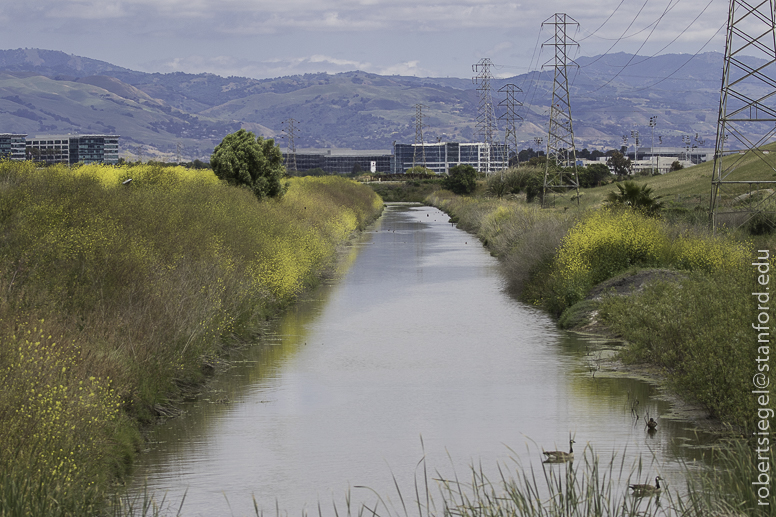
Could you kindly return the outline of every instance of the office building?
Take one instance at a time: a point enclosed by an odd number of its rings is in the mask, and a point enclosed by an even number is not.
[[[372,172],[378,174],[387,174],[391,172],[392,155],[389,151],[366,150],[368,151],[333,149],[335,150],[307,151],[297,151],[294,156],[297,171],[305,171],[318,168],[329,174],[349,174],[356,170],[360,170],[367,173]],[[288,154],[284,150],[283,154],[284,164],[290,169],[294,167],[288,163]]]
[[[32,160],[50,164],[61,163],[71,165],[78,163],[94,163],[117,164],[119,159],[118,135],[90,134],[88,135],[47,135],[37,136],[27,139],[25,144],[26,158]]]
[[[507,147],[503,144],[494,144],[489,148],[487,144],[481,142],[473,143],[438,142],[440,143],[413,144],[394,144],[394,173],[402,173],[415,166],[424,166],[438,174],[448,174],[450,168],[460,164],[470,165],[480,172],[489,173],[507,168],[508,164]]]
[[[25,144],[26,134],[20,134],[2,133],[0,136],[0,158],[21,161],[25,160]]]

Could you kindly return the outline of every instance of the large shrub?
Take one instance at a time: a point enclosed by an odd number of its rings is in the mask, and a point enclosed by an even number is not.
[[[248,186],[257,198],[274,197],[282,196],[288,186],[281,181],[286,175],[281,152],[272,139],[257,138],[252,132],[241,129],[235,133],[227,135],[215,148],[210,160],[211,166],[217,177],[233,185]]]
[[[460,195],[465,195],[470,194],[475,190],[476,186],[477,171],[471,165],[465,164],[460,164],[449,169],[449,175],[443,179],[442,184],[443,188],[449,190],[454,193]]]
[[[564,238],[555,258],[551,276],[553,295],[546,299],[548,309],[557,314],[584,297],[591,287],[631,267],[668,267],[691,271],[720,272],[728,271],[745,262],[747,257],[748,247],[729,238],[686,234],[676,238],[671,237],[664,222],[634,210],[603,209],[592,212],[577,223]]]

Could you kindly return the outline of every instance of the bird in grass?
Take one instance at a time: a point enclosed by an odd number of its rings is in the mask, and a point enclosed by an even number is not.
[[[633,494],[640,496],[649,495],[653,495],[659,493],[662,489],[660,486],[659,481],[663,479],[659,475],[655,479],[655,485],[645,484],[632,484],[628,487],[633,490]]]
[[[546,457],[545,461],[550,463],[557,462],[564,462],[573,460],[574,455],[573,448],[574,440],[570,438],[569,445],[569,452],[561,451],[543,451],[543,453]]]

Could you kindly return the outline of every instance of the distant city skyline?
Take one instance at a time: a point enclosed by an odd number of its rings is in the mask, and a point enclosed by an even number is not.
[[[579,23],[569,34],[580,46],[570,51],[571,57],[626,52],[649,56],[670,53],[723,52],[728,1],[690,2],[678,0],[581,0],[573,2],[556,0],[528,4],[482,0],[450,0],[427,5],[405,0],[289,0],[282,2],[259,0],[35,0],[0,5],[0,16],[4,29],[0,35],[0,49],[41,48],[97,59],[137,71],[202,73],[262,79],[296,74],[358,70],[385,75],[414,75],[422,77],[472,77],[472,65],[484,57],[492,59],[495,77],[510,77],[538,69],[553,58],[553,48],[541,44],[552,41],[553,26],[541,26],[556,13],[565,13]]]

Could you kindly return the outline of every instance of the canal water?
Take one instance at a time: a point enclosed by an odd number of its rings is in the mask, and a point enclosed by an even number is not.
[[[135,473],[131,493],[149,493],[175,511],[183,499],[181,516],[255,515],[257,509],[267,515],[319,515],[344,515],[364,504],[373,508],[379,499],[402,516],[402,499],[413,514],[416,483],[437,493],[437,478],[470,480],[473,466],[497,479],[499,464],[505,471],[535,468],[541,477],[542,448],[567,450],[572,435],[578,464],[586,447],[592,447],[602,463],[623,461],[626,476],[641,457],[643,473],[631,482],[652,482],[657,474],[675,486],[683,485],[681,463],[698,458],[696,433],[684,422],[661,417],[658,433],[646,433],[643,415],[664,416],[671,410],[649,383],[595,375],[600,352],[579,336],[558,330],[549,316],[508,296],[497,263],[473,236],[454,227],[439,209],[419,205],[389,204],[381,218],[348,250],[341,272],[267,327],[265,339],[250,349],[231,371],[217,377],[201,399],[186,406],[184,415],[155,426]]]

